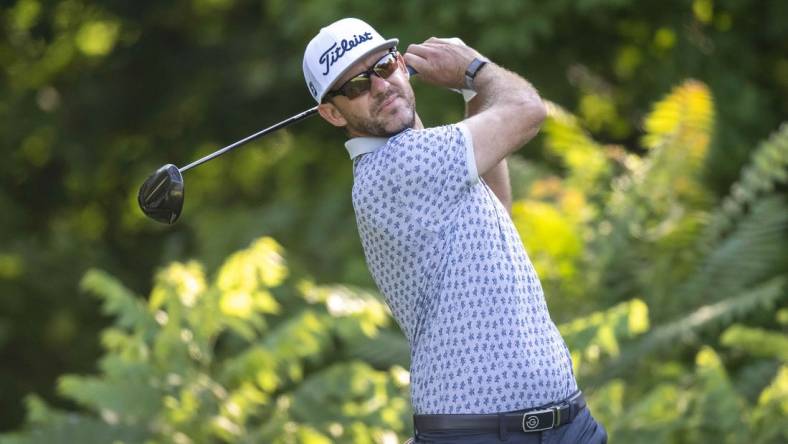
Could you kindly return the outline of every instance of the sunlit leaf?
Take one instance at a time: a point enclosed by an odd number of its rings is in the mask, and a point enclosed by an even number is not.
[[[746,353],[754,356],[775,357],[785,362],[788,362],[788,335],[774,331],[756,328],[752,328],[737,324],[726,329],[721,336],[721,341],[723,345],[741,350]]]
[[[91,56],[103,56],[109,53],[113,48],[117,40],[120,29],[120,24],[114,21],[106,20],[100,21],[93,21],[83,24],[77,33],[75,38],[77,47],[85,54]]]

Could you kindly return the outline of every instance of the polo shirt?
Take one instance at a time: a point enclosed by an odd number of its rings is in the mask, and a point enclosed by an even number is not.
[[[352,201],[366,262],[374,280],[409,343],[411,355],[411,400],[415,414],[495,413],[530,408],[565,399],[577,390],[569,351],[549,314],[540,282],[507,210],[477,173],[471,135],[466,125],[462,123],[418,130],[408,129],[390,138],[354,138],[345,143],[353,163]]]

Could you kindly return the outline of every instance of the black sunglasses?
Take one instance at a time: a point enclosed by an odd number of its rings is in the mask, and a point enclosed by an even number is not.
[[[382,57],[369,69],[350,79],[338,88],[326,93],[326,97],[333,97],[343,95],[351,100],[360,96],[370,90],[372,82],[371,77],[373,74],[385,79],[391,76],[398,68],[398,60],[395,48]]]

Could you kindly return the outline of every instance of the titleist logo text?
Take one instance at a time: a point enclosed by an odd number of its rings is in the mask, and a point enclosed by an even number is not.
[[[349,51],[361,43],[371,40],[373,37],[370,32],[365,32],[364,34],[358,35],[353,35],[352,40],[343,39],[339,42],[335,43],[324,52],[319,59],[320,64],[324,65],[325,69],[324,75],[328,74],[332,65],[342,57]]]

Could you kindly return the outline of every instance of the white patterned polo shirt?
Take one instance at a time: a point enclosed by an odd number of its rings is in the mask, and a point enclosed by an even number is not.
[[[464,123],[419,130],[408,129],[390,138],[353,138],[345,144],[355,165],[352,200],[368,268],[411,347],[411,392],[414,414],[496,413],[529,408],[565,399],[578,390],[568,349],[550,317],[539,280],[507,211],[477,172],[470,133]]]

